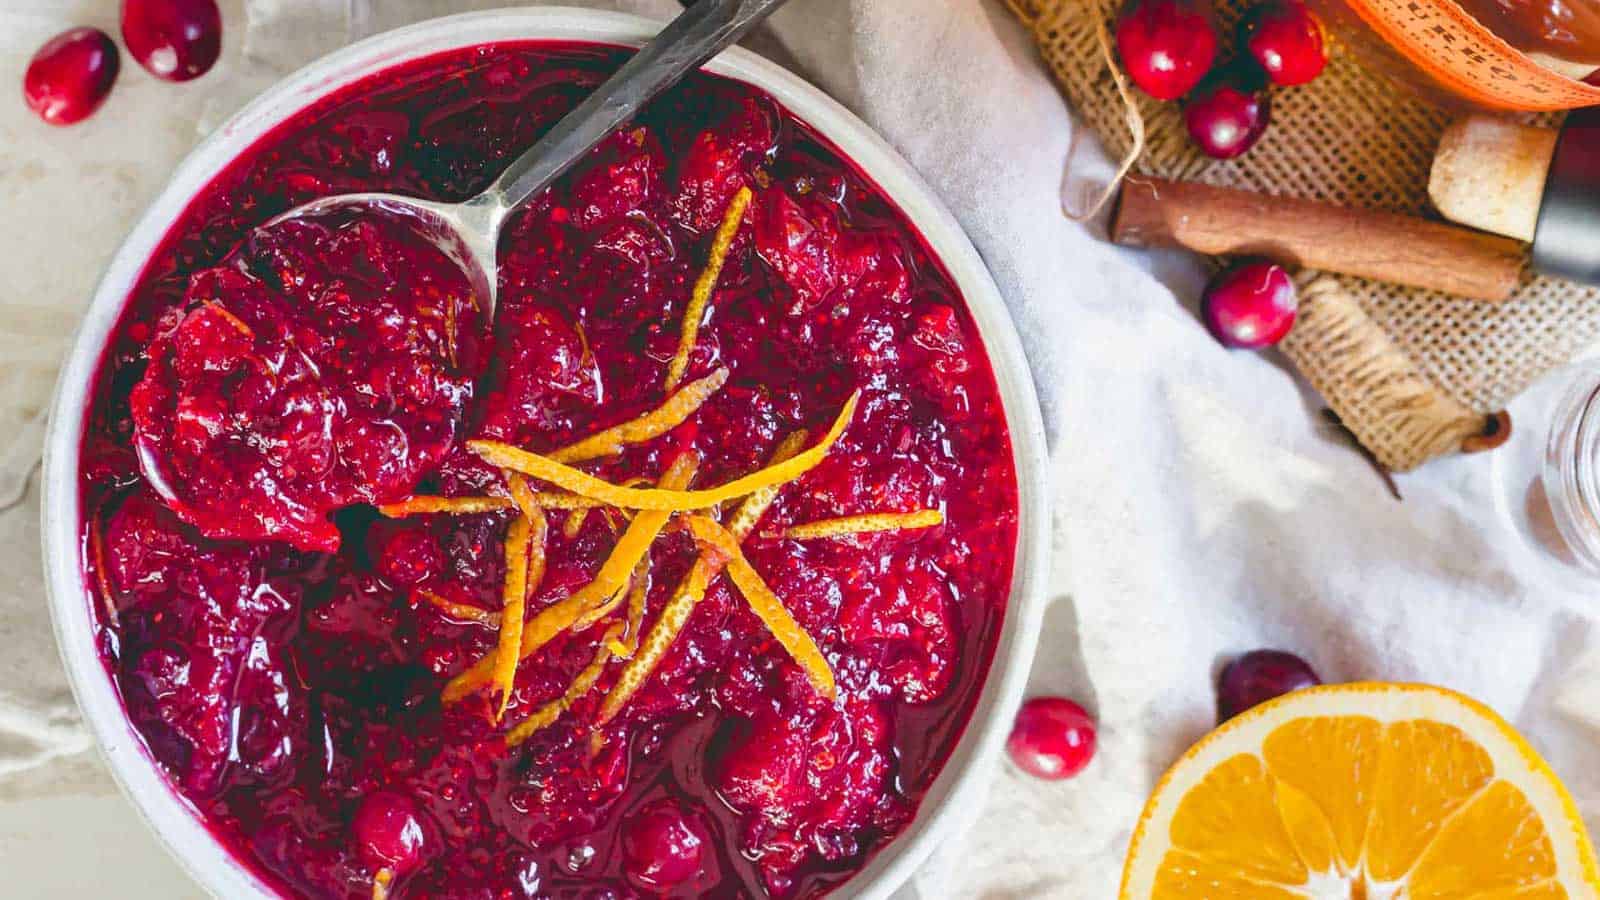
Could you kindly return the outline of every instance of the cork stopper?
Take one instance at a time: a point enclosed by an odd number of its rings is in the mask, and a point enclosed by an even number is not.
[[[1471,115],[1452,123],[1442,135],[1431,169],[1428,191],[1432,203],[1442,215],[1458,223],[1529,242],[1535,235],[1547,175],[1559,135],[1554,129],[1538,128],[1486,115]]]

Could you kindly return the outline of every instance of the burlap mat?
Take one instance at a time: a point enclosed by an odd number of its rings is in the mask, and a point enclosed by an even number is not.
[[[1357,437],[1388,468],[1402,472],[1442,454],[1494,444],[1476,438],[1504,421],[1491,416],[1526,386],[1600,337],[1600,291],[1554,280],[1526,278],[1510,302],[1486,303],[1343,276],[1303,273],[1300,321],[1281,348]],[[1338,49],[1326,71],[1310,86],[1273,91],[1271,126],[1253,150],[1237,160],[1215,161],[1193,149],[1176,106],[1133,92],[1147,140],[1134,172],[1409,213],[1425,213],[1428,171],[1437,140],[1453,114],[1428,104],[1407,87],[1362,68],[1349,54]],[[1126,105],[1102,50],[1100,30],[1116,16],[1119,0],[1006,0],[1030,31],[1074,108],[1115,158],[1128,150],[1133,141]],[[1227,34],[1245,2],[1218,0],[1217,12]]]

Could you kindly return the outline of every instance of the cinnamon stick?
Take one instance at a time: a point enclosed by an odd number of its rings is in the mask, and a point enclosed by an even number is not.
[[[1520,279],[1524,246],[1513,240],[1426,219],[1307,200],[1260,195],[1248,191],[1136,176],[1126,180],[1110,231],[1114,242],[1132,246],[1178,246],[1210,255],[1256,255],[1299,266],[1353,275],[1487,301],[1507,300]]]

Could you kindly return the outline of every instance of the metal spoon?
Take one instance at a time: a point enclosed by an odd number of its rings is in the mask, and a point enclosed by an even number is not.
[[[645,104],[725,48],[731,45],[787,0],[699,0],[663,28],[661,32],[515,161],[482,193],[461,203],[440,203],[383,192],[361,192],[320,198],[290,210],[266,222],[267,229],[289,219],[322,214],[345,207],[361,206],[410,217],[442,247],[455,256],[485,302],[488,320],[493,320],[496,298],[496,251],[500,227],[515,210],[554,181],[606,137],[630,120]]]

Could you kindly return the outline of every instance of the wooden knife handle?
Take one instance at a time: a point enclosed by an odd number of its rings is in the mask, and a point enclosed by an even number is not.
[[[1133,246],[1176,246],[1211,255],[1256,255],[1300,266],[1444,292],[1478,300],[1504,301],[1519,282],[1525,246],[1511,239],[1415,217],[1307,200],[1268,196],[1240,190],[1137,176],[1126,179],[1110,231],[1115,243]]]

